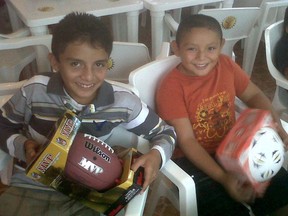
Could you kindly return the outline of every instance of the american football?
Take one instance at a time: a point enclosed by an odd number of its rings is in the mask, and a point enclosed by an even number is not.
[[[78,133],[75,138],[71,147],[69,151],[65,167],[64,173],[67,178],[73,181],[81,184],[98,191],[103,191],[114,187],[121,176],[122,172],[122,165],[119,159],[112,148],[107,144],[102,141],[96,137],[88,134],[82,133]]]

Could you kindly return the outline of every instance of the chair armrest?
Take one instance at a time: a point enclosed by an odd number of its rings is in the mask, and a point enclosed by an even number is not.
[[[136,195],[128,204],[126,207],[125,212],[125,216],[138,216],[143,215],[144,210],[146,202],[148,192],[149,188],[148,187],[144,193],[140,195],[141,194]]]
[[[196,192],[195,183],[193,179],[194,178],[190,176],[176,164],[171,160],[169,160],[161,170],[162,173],[167,177],[178,187],[179,191],[179,200],[180,212],[184,212],[184,215],[188,215],[188,212],[192,213],[191,215],[195,216],[198,215],[197,206]]]
[[[2,183],[2,184],[7,185],[11,184],[10,183],[10,179],[12,175],[13,163],[13,157],[12,157],[8,154],[1,150],[0,151],[0,179]]]

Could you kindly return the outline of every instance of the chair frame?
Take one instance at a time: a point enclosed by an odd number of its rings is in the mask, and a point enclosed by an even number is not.
[[[265,38],[266,54],[266,58],[268,69],[272,77],[275,79],[276,83],[276,88],[272,103],[275,108],[279,113],[281,117],[287,121],[288,119],[288,107],[282,102],[282,98],[286,98],[288,95],[285,90],[288,90],[288,81],[285,77],[275,66],[273,62],[275,51],[275,47],[277,43],[277,42],[281,37],[283,33],[283,24],[284,24],[283,20],[281,20],[269,26],[265,31]],[[273,41],[271,40],[276,40],[277,38],[277,41]]]

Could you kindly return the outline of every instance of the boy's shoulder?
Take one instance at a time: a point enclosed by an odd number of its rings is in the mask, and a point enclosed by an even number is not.
[[[27,80],[26,84],[30,84],[37,83],[47,84],[49,81],[51,77],[55,76],[55,73],[49,72],[45,72],[47,73],[42,73],[34,75],[34,76]]]
[[[138,92],[136,88],[129,84],[118,82],[110,80],[107,80],[105,81],[111,85],[114,92],[114,93],[117,92],[124,92],[129,93],[134,95],[138,95]]]

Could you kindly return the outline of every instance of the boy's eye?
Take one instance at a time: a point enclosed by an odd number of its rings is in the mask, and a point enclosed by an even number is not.
[[[107,63],[101,62],[99,62],[95,64],[97,65],[95,66],[100,67],[106,67]]]
[[[187,50],[192,51],[197,51],[197,48],[191,47]]]
[[[216,47],[209,47],[208,49],[209,51],[213,51],[216,50]]]
[[[80,62],[72,62],[69,64],[73,67],[80,67],[81,63],[80,65]]]

